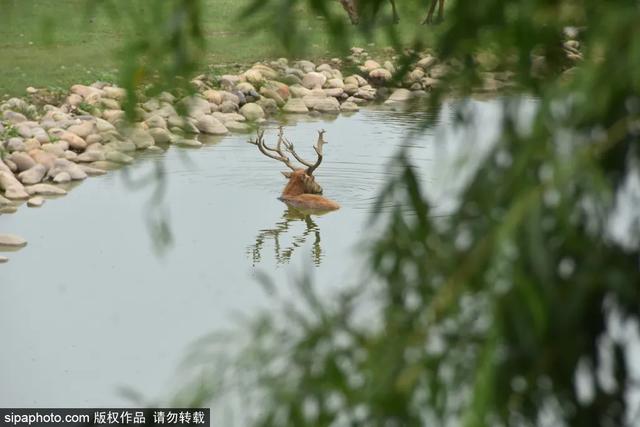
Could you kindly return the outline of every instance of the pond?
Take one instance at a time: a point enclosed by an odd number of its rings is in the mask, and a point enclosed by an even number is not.
[[[433,203],[445,213],[452,202],[452,189],[470,177],[472,168],[460,164],[460,158],[479,159],[498,133],[501,100],[473,100],[466,106],[477,114],[472,125],[463,129],[456,126],[451,105],[445,104],[433,127],[421,129],[426,113],[393,111],[376,107],[333,119],[300,119],[285,126],[285,135],[311,160],[318,129],[326,129],[325,159],[316,174],[327,196],[341,203],[341,210],[319,217],[300,217],[290,212],[277,198],[285,184],[281,164],[260,154],[255,146],[245,143],[249,135],[235,135],[209,141],[198,150],[173,148],[164,153],[144,155],[131,167],[88,180],[60,199],[50,200],[40,209],[21,208],[17,214],[0,216],[0,230],[27,238],[29,246],[9,255],[10,263],[0,266],[0,405],[8,407],[111,406],[131,404],[118,390],[129,385],[151,399],[170,396],[175,372],[189,344],[206,333],[237,324],[238,315],[250,315],[267,302],[257,277],[264,272],[286,294],[295,278],[308,273],[324,293],[356,279],[363,264],[363,239],[373,232],[365,226],[378,192],[387,178],[396,172],[388,163],[401,146],[409,146],[411,158]],[[163,178],[141,186],[132,182],[161,168]],[[271,124],[266,134],[267,142],[273,145],[277,124]],[[165,186],[153,198],[159,181]]]

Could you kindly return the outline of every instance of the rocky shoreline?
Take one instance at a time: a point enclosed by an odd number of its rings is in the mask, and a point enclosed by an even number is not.
[[[44,102],[39,105],[20,98],[11,98],[0,105],[0,215],[15,213],[22,204],[34,208],[42,206],[47,196],[66,195],[65,184],[104,174],[108,171],[133,162],[132,153],[142,150],[162,150],[171,145],[200,148],[199,134],[216,135],[251,131],[269,118],[281,115],[320,114],[335,115],[345,112],[355,112],[362,106],[376,102],[399,104],[425,95],[438,85],[451,68],[429,54],[418,55],[401,82],[393,80],[398,65],[392,61],[376,62],[361,48],[352,48],[349,56],[343,60],[336,58],[320,64],[305,60],[291,62],[284,58],[254,65],[242,72],[215,77],[201,75],[191,80],[195,94],[179,98],[167,91],[139,103],[136,108],[137,122],[128,122],[123,106],[127,91],[110,83],[98,82],[91,85],[74,85],[58,105]],[[498,73],[487,73],[483,89],[493,91],[508,85],[509,76]],[[0,249],[25,246],[25,239],[0,234]],[[43,90],[28,87],[27,92],[32,99],[37,99]]]

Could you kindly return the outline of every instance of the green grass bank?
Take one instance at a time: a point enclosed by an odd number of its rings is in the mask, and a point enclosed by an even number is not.
[[[118,53],[128,39],[144,28],[137,28],[126,15],[115,20],[104,7],[92,8],[97,0],[0,0],[0,97],[23,95],[27,86],[65,89],[76,83],[88,83],[98,80],[117,81],[119,72]],[[288,55],[283,45],[275,38],[273,29],[253,25],[253,20],[240,19],[241,12],[250,4],[251,0],[203,0],[203,18],[206,47],[202,63],[204,72],[211,66],[221,70],[233,69],[241,64]],[[304,52],[298,56],[313,60],[323,57],[342,56],[347,53],[332,45],[321,18],[301,7],[295,12],[299,19],[299,28],[306,40]],[[355,33],[354,29],[348,28],[348,37],[353,37],[353,44],[366,45],[368,51],[374,53],[382,51],[388,44],[383,23],[389,19],[390,10],[384,10],[378,19],[380,26],[367,38]],[[397,29],[402,37],[414,34],[424,10],[418,5],[405,3],[400,8],[401,22]],[[139,2],[135,10],[142,16],[152,16],[154,1]],[[335,13],[344,14],[337,1],[328,0]],[[431,29],[425,26],[424,34],[428,37]]]

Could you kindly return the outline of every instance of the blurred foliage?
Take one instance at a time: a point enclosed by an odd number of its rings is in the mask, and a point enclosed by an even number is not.
[[[447,1],[445,22],[435,30],[416,24],[413,53],[426,48],[452,70],[427,100],[433,109],[448,93],[471,94],[488,72],[507,74],[517,90],[504,101],[502,134],[459,197],[457,207],[450,217],[435,217],[413,171],[409,152],[400,152],[395,160],[404,167],[404,174],[389,181],[378,202],[398,206],[392,213],[378,214],[371,221],[385,232],[371,238],[371,278],[330,299],[320,298],[308,280],[298,286],[305,304],[286,302],[274,306],[281,310],[256,317],[245,347],[225,370],[233,384],[242,383],[242,401],[252,401],[251,423],[263,426],[303,425],[608,426],[640,425],[640,413],[635,402],[640,391],[637,365],[640,303],[639,210],[637,191],[640,157],[637,145],[640,126],[640,4],[636,0],[488,0],[483,2]],[[295,9],[304,3],[325,18],[327,30],[337,44],[348,45],[345,16],[330,12],[322,0],[265,0],[255,3],[246,13],[260,13],[288,47],[297,42]],[[540,100],[531,126],[523,126],[518,118],[519,93],[526,93]],[[362,31],[386,31],[392,44],[397,41],[395,27],[385,20],[378,24],[364,21]],[[568,59],[563,44],[568,34],[579,43],[581,59]],[[634,218],[620,234],[613,231],[621,211]],[[211,377],[199,376],[199,381],[226,378],[218,365]],[[434,45],[423,45],[423,32],[434,31]],[[386,0],[368,0],[369,6],[384,9]],[[395,44],[399,54],[406,54],[406,44]],[[405,55],[406,70],[416,56]]]
[[[122,66],[119,81],[120,85],[127,90],[127,99],[123,106],[129,117],[134,118],[140,88],[145,88],[149,95],[155,95],[164,90],[177,91],[181,89],[187,91],[193,90],[189,83],[189,77],[202,67],[200,60],[204,52],[205,40],[202,28],[201,17],[203,13],[201,0],[88,0],[89,16],[96,13],[96,9],[100,8],[129,35],[120,53]]]
[[[435,109],[450,92],[469,96],[489,73],[503,73],[515,86],[514,95],[504,101],[502,135],[478,167],[450,217],[434,217],[411,166],[410,152],[399,152],[396,160],[405,172],[389,181],[378,202],[398,206],[394,212],[374,215],[372,224],[385,230],[370,241],[371,277],[328,300],[318,296],[309,280],[301,280],[298,287],[305,305],[286,301],[273,306],[282,310],[256,316],[244,349],[227,359],[205,357],[204,361],[214,365],[213,373],[198,376],[198,386],[180,399],[204,405],[217,390],[240,384],[244,399],[255,398],[250,422],[263,426],[303,425],[608,426],[639,425],[640,413],[633,401],[640,394],[638,360],[640,286],[638,192],[640,112],[640,3],[636,0],[525,0],[447,1],[444,23],[436,29],[418,25],[422,17],[401,15],[401,20],[416,20],[413,40],[401,38],[388,16],[388,0],[359,0],[365,10],[379,10],[382,15],[365,19],[357,29],[366,34],[385,33],[403,61],[399,74],[408,70],[417,53],[427,49],[451,70],[427,101]],[[128,112],[134,112],[137,87],[153,82],[153,91],[184,86],[197,67],[204,40],[201,28],[201,6],[199,0],[96,0],[89,3],[103,8],[138,34],[125,42],[121,82],[129,91]],[[259,14],[260,30],[269,29],[294,53],[305,49],[297,19],[300,8],[307,8],[324,19],[327,31],[335,45],[348,48],[352,31],[345,15],[328,0],[259,0],[250,6],[241,20]],[[540,101],[531,127],[519,125],[517,92],[535,96]],[[568,26],[579,44],[581,60],[571,60],[563,47]],[[612,232],[621,211],[634,218],[621,234]],[[405,0],[426,13],[427,2]]]

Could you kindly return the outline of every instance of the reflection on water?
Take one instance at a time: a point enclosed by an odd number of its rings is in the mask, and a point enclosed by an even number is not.
[[[297,248],[304,247],[309,238],[311,242],[311,257],[315,266],[319,266],[322,260],[322,252],[319,226],[315,223],[310,214],[305,214],[291,207],[287,207],[281,219],[272,228],[261,230],[255,238],[255,243],[249,247],[247,252],[253,262],[253,267],[262,260],[262,252],[266,241],[272,240],[275,261],[279,264],[284,264],[289,262],[294,252]],[[301,223],[303,225],[303,229],[297,233],[292,227]],[[292,241],[288,245],[282,241],[286,239]]]
[[[255,147],[246,143],[247,135],[234,135],[215,139],[197,151],[172,147],[167,153],[146,154],[133,166],[88,180],[61,199],[51,200],[38,210],[22,208],[17,215],[0,215],[0,229],[26,238],[30,245],[10,255],[10,262],[0,266],[0,404],[10,407],[116,406],[129,403],[117,394],[118,385],[129,385],[150,398],[170,395],[176,382],[170,375],[182,360],[185,348],[198,337],[236,324],[236,313],[247,315],[269,304],[255,278],[267,273],[282,295],[288,295],[290,283],[304,271],[311,275],[321,294],[332,292],[357,279],[364,266],[358,250],[363,238],[375,238],[376,231],[365,227],[377,195],[387,179],[399,170],[389,162],[400,147],[406,147],[426,193],[438,214],[456,204],[452,192],[472,176],[473,168],[462,163],[459,153],[472,160],[484,156],[498,132],[500,102],[471,102],[478,119],[468,128],[455,127],[452,110],[446,104],[434,128],[423,128],[427,113],[371,110],[327,120],[295,118],[285,132],[303,158],[314,158],[313,148],[319,128],[325,128],[330,142],[325,148],[323,166],[315,173],[327,197],[339,203],[342,209],[325,216],[298,217],[277,200],[284,184],[279,165],[256,152]],[[149,236],[162,236],[158,243],[168,249],[159,258]],[[273,122],[264,136],[274,140],[278,125]],[[155,194],[162,194],[161,204],[151,203]]]

